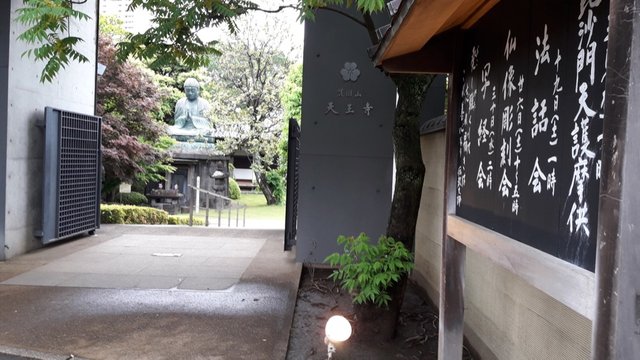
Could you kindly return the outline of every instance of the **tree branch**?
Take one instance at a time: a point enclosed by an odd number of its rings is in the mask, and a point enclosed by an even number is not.
[[[365,27],[372,43],[372,45],[377,45],[379,42],[379,40],[375,30],[375,24],[372,18],[370,13],[364,12],[362,12],[363,20],[364,18]]]
[[[258,11],[268,13],[277,13],[285,9],[290,9],[301,10],[300,5],[294,4],[289,4],[285,5],[281,5],[274,9],[264,9],[257,6],[255,7],[246,7],[245,10]],[[325,6],[315,8],[329,11],[334,12],[346,17],[360,25],[368,29],[367,23],[345,12],[338,9],[326,6]],[[374,30],[375,34],[375,28]]]
[[[335,8],[327,7],[319,7],[316,9],[321,10],[325,10],[340,14],[340,15],[344,16],[362,26],[366,28],[367,28],[367,24],[359,19],[345,12]]]
[[[257,11],[267,13],[277,13],[283,10],[288,9],[300,10],[300,6],[295,4],[289,4],[285,5],[281,5],[274,9],[265,9],[255,6],[257,7],[247,7],[246,10]]]

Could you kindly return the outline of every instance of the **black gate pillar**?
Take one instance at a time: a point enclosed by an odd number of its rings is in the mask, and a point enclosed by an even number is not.
[[[296,119],[290,118],[289,123],[288,148],[287,171],[286,209],[284,250],[289,252],[296,243],[297,229],[298,187],[299,169],[300,147],[300,127]]]

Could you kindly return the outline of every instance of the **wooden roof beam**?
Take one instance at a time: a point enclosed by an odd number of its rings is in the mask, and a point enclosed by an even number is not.
[[[451,29],[460,27],[466,29],[470,27],[499,2],[499,0],[404,0],[400,7],[392,25],[383,38],[374,56],[374,63],[379,66],[382,62],[408,54],[417,52],[435,36]]]
[[[380,60],[398,56],[414,52],[422,48],[425,43],[445,25],[451,16],[455,13],[459,6],[463,4],[466,0],[405,0],[402,4],[397,19],[392,26],[387,32],[379,49],[377,54],[382,55]],[[402,33],[402,37],[401,42],[395,34]]]
[[[459,35],[459,30],[455,29],[436,36],[418,51],[392,58],[383,61],[381,66],[384,71],[390,73],[451,73],[453,69],[455,45]]]

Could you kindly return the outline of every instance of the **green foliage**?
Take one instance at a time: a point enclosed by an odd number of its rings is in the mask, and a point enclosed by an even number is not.
[[[124,28],[124,22],[118,18],[112,15],[100,15],[99,20],[99,31],[101,35],[110,37],[113,39],[121,39],[125,37],[128,33]]]
[[[152,142],[148,142],[141,138],[138,139],[143,143],[147,143],[159,156],[155,162],[141,163],[139,164],[142,170],[141,172],[136,173],[135,178],[137,183],[147,184],[151,182],[158,182],[164,180],[167,173],[172,173],[177,169],[171,163],[172,159],[170,156],[168,151],[176,142],[173,138],[164,135]]]
[[[102,204],[100,208],[101,212],[101,223],[110,224],[167,224],[169,215],[166,211],[148,207],[144,207],[129,205],[118,205]]]
[[[386,0],[301,0],[301,17],[312,20],[315,18],[314,13],[316,9],[337,6],[342,6],[351,7],[355,4],[356,8],[361,12],[369,14],[382,11],[385,8]]]
[[[18,39],[36,47],[25,51],[22,56],[32,57],[37,61],[42,61],[46,62],[40,77],[41,82],[51,82],[58,72],[72,61],[82,62],[88,62],[88,58],[76,50],[77,45],[84,40],[69,34],[69,19],[88,20],[89,16],[72,8],[72,2],[68,0],[23,0],[24,7],[17,9],[17,21],[22,24],[28,26],[27,30],[18,36]]]
[[[189,225],[189,218],[187,217],[183,217],[175,215],[169,215],[168,222],[169,225]],[[201,218],[194,217],[193,220],[192,224],[195,226],[204,226],[205,223],[203,219]]]
[[[181,85],[180,87],[172,76],[155,73],[152,75],[153,81],[157,86],[160,97],[160,102],[158,107],[153,113],[156,120],[169,125],[173,125],[173,118],[176,102],[184,96]]]
[[[155,0],[131,0],[131,9],[143,8],[155,15],[153,20],[156,25],[142,34],[131,35],[119,45],[119,59],[125,59],[131,55],[138,58],[149,60],[150,68],[157,69],[168,67],[177,64],[193,68],[208,64],[211,55],[220,55],[215,41],[205,43],[196,34],[200,29],[225,25],[233,32],[236,28],[234,21],[235,17],[245,12],[247,7],[255,6],[252,2],[241,0],[218,1],[210,0],[177,1]]]
[[[150,66],[155,69],[171,67],[186,67],[194,68],[208,64],[211,55],[219,54],[216,41],[204,43],[196,34],[201,29],[223,25],[229,28],[232,32],[236,30],[234,18],[252,8],[258,7],[252,2],[244,0],[230,0],[226,1],[208,0],[175,1],[159,0],[131,0],[130,9],[142,8],[150,11],[154,16],[155,25],[143,34],[128,34],[126,40],[119,44],[119,60],[126,60],[131,56],[149,61]],[[27,26],[27,30],[19,36],[20,40],[36,47],[22,54],[32,56],[37,60],[47,61],[42,71],[41,82],[50,81],[72,60],[85,63],[89,59],[75,49],[83,39],[69,35],[65,37],[60,34],[68,33],[70,19],[87,20],[91,17],[73,8],[74,0],[23,0],[24,7],[17,10],[17,21]]]
[[[266,174],[267,183],[275,199],[275,204],[282,204],[284,200],[285,196],[285,181],[282,174],[277,170],[268,170]]]
[[[122,62],[131,56],[146,61],[152,69],[162,72],[173,69],[195,68],[208,65],[213,55],[220,55],[219,43],[215,41],[205,42],[197,35],[200,30],[213,27],[226,26],[230,33],[235,33],[239,28],[235,21],[239,16],[262,8],[256,2],[245,0],[199,0],[179,1],[157,0],[131,0],[130,9],[142,8],[153,14],[153,26],[142,34],[127,34],[125,40],[118,44],[118,57]],[[46,62],[42,71],[41,82],[50,81],[71,61],[86,62],[89,59],[75,49],[83,39],[68,35],[70,19],[87,20],[91,17],[73,8],[74,0],[23,0],[24,7],[17,10],[17,21],[29,27],[18,38],[35,47],[23,53]],[[381,11],[385,5],[385,0],[302,0],[297,3],[279,6],[278,9],[295,8],[300,10],[301,17],[313,19],[315,11],[319,8],[337,6],[354,6],[365,14]],[[104,34],[110,37],[123,38],[122,30],[118,29],[118,23],[107,20],[101,27]],[[348,17],[362,25],[369,26],[356,17],[343,13]],[[369,33],[375,29],[368,29]],[[61,34],[67,33],[66,37]]]
[[[385,0],[356,0],[356,2],[358,9],[364,12],[369,13],[377,12],[381,11],[385,8],[386,2]]]
[[[188,225],[190,219],[168,214],[166,211],[148,207],[128,205],[108,204],[101,204],[101,223],[108,224],[148,224],[155,225],[159,224],[180,225]],[[193,218],[193,225],[204,225],[203,219]]]
[[[303,65],[300,63],[293,65],[290,67],[282,89],[280,93],[280,99],[284,112],[283,118],[287,121],[291,118],[299,120],[301,119],[302,104],[302,89]]]
[[[287,172],[288,147],[289,129],[289,119],[293,118],[297,120],[299,125],[301,120],[302,104],[302,85],[303,69],[302,64],[295,64],[290,67],[284,86],[280,94],[280,100],[284,111],[283,122],[283,130],[281,134],[278,146],[279,158],[279,171],[284,177]]]
[[[389,237],[381,236],[377,245],[373,245],[365,234],[361,233],[356,238],[352,237],[338,236],[337,243],[344,246],[344,253],[332,253],[324,261],[333,266],[340,266],[329,276],[336,281],[340,281],[342,287],[348,291],[354,294],[353,302],[358,304],[367,303],[372,303],[380,307],[387,306],[391,298],[387,291],[393,284],[399,282],[402,276],[412,270],[414,266],[412,254],[403,244]]]
[[[131,192],[129,193],[121,193],[115,198],[122,204],[127,205],[131,205],[140,206],[148,204],[148,200],[144,194],[136,192]]]
[[[234,199],[232,200],[237,200],[240,198],[241,192],[240,188],[238,184],[235,179],[231,178],[229,178],[229,198]]]

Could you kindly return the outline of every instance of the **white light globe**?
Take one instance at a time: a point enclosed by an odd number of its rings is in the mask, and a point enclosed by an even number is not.
[[[327,338],[330,342],[334,343],[346,341],[351,336],[352,330],[351,326],[348,320],[342,316],[336,315],[330,318],[327,322],[325,328],[325,333]]]

